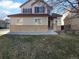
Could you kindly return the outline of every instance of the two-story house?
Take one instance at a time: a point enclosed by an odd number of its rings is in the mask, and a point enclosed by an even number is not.
[[[56,20],[55,23],[53,19],[59,17],[61,17],[61,15],[56,16],[50,15],[52,10],[52,7],[43,0],[29,0],[20,6],[21,10],[22,13],[18,14],[10,15],[7,16],[10,17],[10,31],[13,32],[48,32],[48,30],[52,29],[53,30],[56,25],[55,24]]]

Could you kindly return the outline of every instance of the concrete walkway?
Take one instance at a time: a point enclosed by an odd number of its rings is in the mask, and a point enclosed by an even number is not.
[[[53,31],[54,30],[50,30],[47,32],[10,32],[10,30],[8,29],[0,29],[0,36],[7,34],[14,35],[57,35],[59,34]]]
[[[0,36],[4,35],[9,33],[11,31],[8,29],[0,29]]]
[[[11,32],[8,34],[15,35],[57,35],[59,34],[53,31],[49,31],[47,32]]]

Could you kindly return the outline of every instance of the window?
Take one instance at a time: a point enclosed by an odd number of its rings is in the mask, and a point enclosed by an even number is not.
[[[50,14],[50,10],[47,10],[48,14]]]
[[[31,14],[32,12],[32,8],[27,8],[29,9],[23,9],[23,13],[27,14]]]
[[[18,25],[22,25],[23,23],[23,19],[17,19],[16,24]]]
[[[45,8],[43,7],[35,7],[35,13],[44,13],[45,12]]]
[[[35,19],[35,23],[37,24],[41,24],[41,20],[39,19]]]

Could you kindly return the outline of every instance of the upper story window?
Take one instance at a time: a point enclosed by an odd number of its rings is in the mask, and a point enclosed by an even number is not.
[[[50,10],[48,8],[47,13],[50,14]]]
[[[35,13],[44,13],[45,12],[45,8],[43,7],[35,7]]]
[[[23,13],[27,14],[31,14],[32,12],[32,8],[27,8],[29,9],[23,9]]]

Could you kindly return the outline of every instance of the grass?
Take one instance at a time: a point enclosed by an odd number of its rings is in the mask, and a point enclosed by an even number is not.
[[[14,35],[3,35],[5,36],[1,36],[0,39],[0,59],[79,59],[79,36],[72,36],[74,35],[70,36],[66,36],[62,35],[56,36],[24,36],[18,35],[20,36]]]

